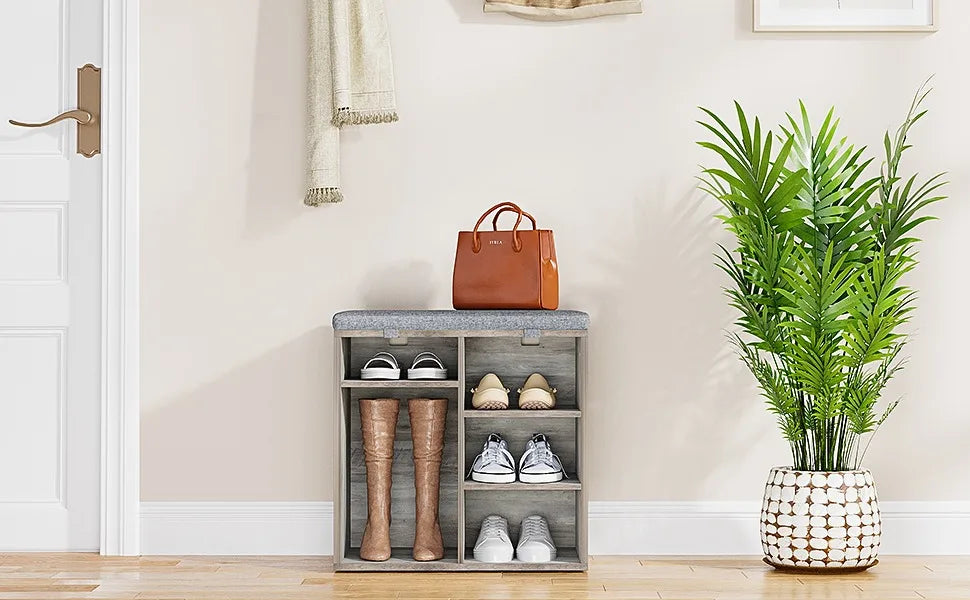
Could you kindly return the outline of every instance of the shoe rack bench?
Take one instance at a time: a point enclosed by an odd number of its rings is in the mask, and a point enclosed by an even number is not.
[[[344,311],[332,317],[335,337],[335,459],[334,564],[336,571],[585,571],[587,567],[587,503],[583,480],[583,414],[586,404],[588,314],[576,311],[380,311]],[[440,481],[439,520],[445,547],[444,559],[421,563],[410,556],[414,534],[414,473],[406,400],[419,397],[449,399]],[[382,563],[360,560],[359,549],[367,516],[366,475],[361,436],[359,403],[360,398],[396,398],[402,401],[396,432],[392,478],[391,559]],[[517,462],[533,432],[545,433],[562,461],[569,478],[551,484],[487,484],[466,480],[466,474],[490,432],[503,434]],[[507,518],[513,545],[517,542],[521,519],[534,513],[546,517],[557,551],[557,560],[547,563],[484,563],[473,560],[473,551],[482,520],[493,513]],[[557,406],[551,410],[517,410],[515,390],[534,372],[542,373],[557,390]],[[488,372],[496,373],[511,392],[509,410],[473,410],[470,390]],[[426,351],[434,352],[448,369],[448,381],[407,381],[407,370],[416,354]],[[401,365],[401,381],[360,380],[360,371],[366,361],[382,350],[392,353]]]

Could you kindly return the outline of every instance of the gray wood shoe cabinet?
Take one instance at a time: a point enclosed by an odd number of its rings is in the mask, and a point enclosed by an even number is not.
[[[334,563],[336,571],[582,571],[587,569],[587,503],[583,475],[583,421],[586,402],[588,314],[574,311],[349,311],[336,314],[333,319],[336,349]],[[445,546],[445,558],[434,562],[414,562],[411,555],[414,531],[414,486],[407,398],[449,398],[440,488],[439,519]],[[384,562],[362,561],[358,553],[367,516],[366,475],[361,436],[359,402],[360,398],[396,398],[402,401],[396,433],[392,479],[391,559]],[[504,436],[516,461],[533,433],[545,433],[563,462],[569,478],[553,484],[483,484],[465,479],[469,469],[490,431]],[[522,518],[536,513],[546,517],[558,552],[557,560],[549,563],[482,563],[474,560],[472,551],[484,516],[496,513],[507,518],[514,546]],[[541,372],[557,390],[557,406],[552,410],[517,410],[515,390],[534,372]],[[511,392],[509,410],[473,411],[470,391],[487,372],[495,372]],[[449,371],[447,381],[407,381],[407,370],[416,354],[425,351],[437,353]],[[401,381],[360,380],[360,369],[378,351],[390,351],[401,364]]]

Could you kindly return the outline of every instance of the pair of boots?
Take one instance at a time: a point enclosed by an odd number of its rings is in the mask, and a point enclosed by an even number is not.
[[[384,561],[390,558],[391,480],[395,433],[399,410],[398,399],[360,399],[361,426],[366,469],[368,514],[360,550],[361,560]],[[439,483],[448,399],[420,399],[408,400],[413,446],[415,496],[416,507],[413,558],[417,561],[440,560],[444,555],[443,543],[438,519]]]

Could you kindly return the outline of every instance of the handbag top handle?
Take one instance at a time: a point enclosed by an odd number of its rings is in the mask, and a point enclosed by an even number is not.
[[[489,214],[500,208],[505,208],[516,211],[518,215],[513,231],[513,251],[518,252],[522,249],[522,244],[518,234],[518,229],[523,218],[523,211],[519,206],[511,202],[504,202],[496,205],[487,210],[478,220],[473,231],[473,241],[472,248],[473,252],[477,254],[481,249],[481,243],[479,233],[479,229]]]
[[[492,221],[493,231],[498,231],[497,227],[499,216],[505,212],[511,212],[514,210],[508,207],[504,207],[496,213]],[[535,218],[529,213],[523,210],[522,215],[531,221],[532,229],[537,231],[537,224]]]

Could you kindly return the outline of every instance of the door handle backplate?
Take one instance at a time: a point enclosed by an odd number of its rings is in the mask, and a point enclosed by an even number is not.
[[[66,111],[42,123],[30,123],[18,121],[11,119],[10,124],[21,127],[38,128],[49,126],[65,120],[77,120],[77,153],[89,158],[101,153],[101,69],[90,64],[77,69],[78,108]]]

